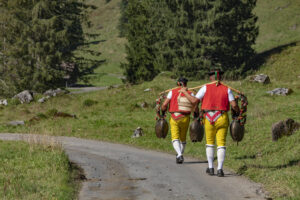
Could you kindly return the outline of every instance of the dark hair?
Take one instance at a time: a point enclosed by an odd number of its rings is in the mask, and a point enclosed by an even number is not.
[[[179,82],[181,84],[182,84],[186,85],[188,81],[189,80],[183,77],[181,77],[176,81]]]

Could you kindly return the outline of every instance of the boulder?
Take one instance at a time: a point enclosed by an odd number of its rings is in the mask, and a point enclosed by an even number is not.
[[[144,92],[148,92],[152,90],[149,88],[148,88],[144,90]]]
[[[293,92],[292,89],[286,88],[277,88],[271,91],[268,91],[266,92],[272,95],[276,95],[274,94],[284,96],[291,94]]]
[[[63,90],[62,90],[59,88],[58,88],[55,90],[51,89],[46,91],[44,94],[44,96],[54,97],[57,96],[62,95],[67,93],[67,91]]]
[[[46,97],[43,97],[37,101],[40,103],[44,103],[47,99]],[[47,95],[47,97],[48,97],[48,96]]]
[[[141,127],[138,127],[134,132],[132,136],[130,137],[135,138],[143,136],[143,131]]]
[[[141,103],[140,107],[143,108],[147,108],[148,107],[148,103],[146,102],[142,102],[144,103]]]
[[[0,105],[2,105],[7,106],[8,104],[6,99],[2,100],[0,100]]]
[[[19,100],[22,104],[25,103],[31,103],[29,102],[33,101],[34,97],[33,99],[33,93],[31,91],[27,90],[24,91],[14,96],[13,98],[15,98],[19,99]]]
[[[297,24],[294,24],[288,28],[291,30],[296,30],[297,28]]]
[[[254,82],[263,83],[261,84],[266,84],[270,83],[270,79],[268,75],[262,74],[258,74],[260,75],[255,75],[250,77],[250,81]]]
[[[23,125],[25,125],[25,122],[23,121],[11,121],[7,124],[14,126]]]
[[[272,136],[272,140],[275,141],[276,141],[283,136],[289,136],[293,134],[294,132],[300,128],[300,123],[296,122],[292,119],[288,118],[290,119],[280,121],[276,123],[275,122],[272,126],[271,132]]]

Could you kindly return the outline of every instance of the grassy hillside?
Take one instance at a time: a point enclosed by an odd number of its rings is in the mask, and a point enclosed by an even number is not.
[[[90,19],[92,23],[92,27],[88,28],[86,26],[85,31],[87,33],[100,35],[94,38],[89,38],[90,46],[89,44],[89,49],[101,53],[101,57],[94,57],[90,55],[82,53],[84,56],[88,58],[92,57],[93,58],[104,61],[104,63],[100,65],[95,69],[95,73],[90,76],[90,84],[97,86],[102,86],[117,85],[122,84],[121,79],[123,75],[122,71],[120,68],[120,62],[125,62],[125,47],[126,39],[119,37],[119,32],[117,27],[119,22],[120,15],[120,11],[119,6],[121,0],[112,0],[108,2],[108,4],[106,0],[87,0],[86,3],[94,5],[98,7],[90,13]]]
[[[255,12],[258,17],[259,35],[256,42],[255,49],[260,52],[275,48],[279,46],[286,45],[291,43],[300,41],[300,1],[296,0],[257,0],[257,6]]]
[[[120,62],[125,62],[125,50],[126,38],[120,38],[117,27],[120,16],[120,12],[119,7],[121,0],[112,0],[108,2],[105,0],[86,0],[90,4],[96,5],[97,9],[91,12],[90,16],[93,26],[85,29],[85,32],[100,34],[99,36],[90,40],[91,44],[90,49],[101,53],[101,56],[95,58],[105,61],[105,63],[97,67],[94,74],[90,75],[91,78],[90,83],[96,86],[105,86],[122,84],[121,78],[122,76],[122,69],[120,69]],[[281,47],[288,46],[296,42],[300,41],[300,1],[296,0],[257,0],[257,6],[254,12],[258,17],[259,35],[254,48],[259,53],[271,50],[275,50]],[[83,54],[89,59],[90,55]]]

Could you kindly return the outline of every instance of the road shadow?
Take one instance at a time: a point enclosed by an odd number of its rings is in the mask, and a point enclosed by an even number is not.
[[[198,164],[209,163],[207,161],[185,161],[184,164]]]
[[[91,84],[79,84],[75,83],[70,85],[67,87],[72,88],[82,88],[89,87],[93,87],[93,85]]]

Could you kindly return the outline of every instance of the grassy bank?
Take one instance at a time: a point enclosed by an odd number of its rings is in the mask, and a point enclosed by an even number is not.
[[[0,199],[14,200],[17,199],[29,200],[36,199],[51,199],[64,200],[77,199],[77,195],[78,183],[75,183],[73,179],[77,172],[69,164],[67,157],[60,148],[45,145],[31,144],[23,142],[8,142],[0,141]]]
[[[174,153],[170,141],[170,133],[165,140],[157,139],[154,132],[155,119],[154,104],[159,92],[169,88],[174,87],[175,81],[170,78],[168,73],[163,73],[154,80],[137,86],[122,86],[118,88],[86,94],[68,95],[51,99],[44,104],[34,103],[7,107],[2,109],[0,116],[1,122],[7,122],[11,120],[27,120],[26,125],[17,127],[4,125],[0,126],[0,132],[24,132],[29,133],[72,136],[122,143],[149,149]],[[265,86],[244,80],[235,82],[226,82],[232,86],[242,91],[247,95],[249,102],[248,113],[248,121],[246,127],[246,134],[244,139],[237,147],[228,134],[228,151],[225,165],[240,174],[246,175],[255,181],[263,183],[266,190],[276,199],[300,199],[300,184],[300,145],[300,131],[289,137],[284,137],[277,142],[271,142],[271,125],[280,120],[292,118],[300,123],[300,79],[296,75],[300,74],[299,58],[300,46],[296,45],[270,57],[263,68],[256,73],[270,72],[271,84]],[[189,142],[186,151],[186,155],[193,156],[205,161],[205,142],[193,144]],[[271,96],[265,92],[278,87],[290,87],[294,92],[289,96]],[[62,118],[54,117],[50,114],[54,109],[71,114],[76,114],[77,118]],[[142,138],[132,139],[131,135],[138,126],[142,127],[145,134]],[[189,87],[200,85],[206,81],[190,82]],[[28,122],[35,116],[44,116],[38,121]],[[149,104],[147,108],[139,107],[142,102]],[[285,70],[279,71],[283,65]],[[151,91],[145,92],[148,87]]]
[[[300,8],[300,2],[297,0],[257,0],[257,6],[254,11],[258,17],[259,35],[256,42],[255,49],[259,52],[265,51],[285,45],[300,41],[300,26],[299,24],[300,16],[299,12]]]

